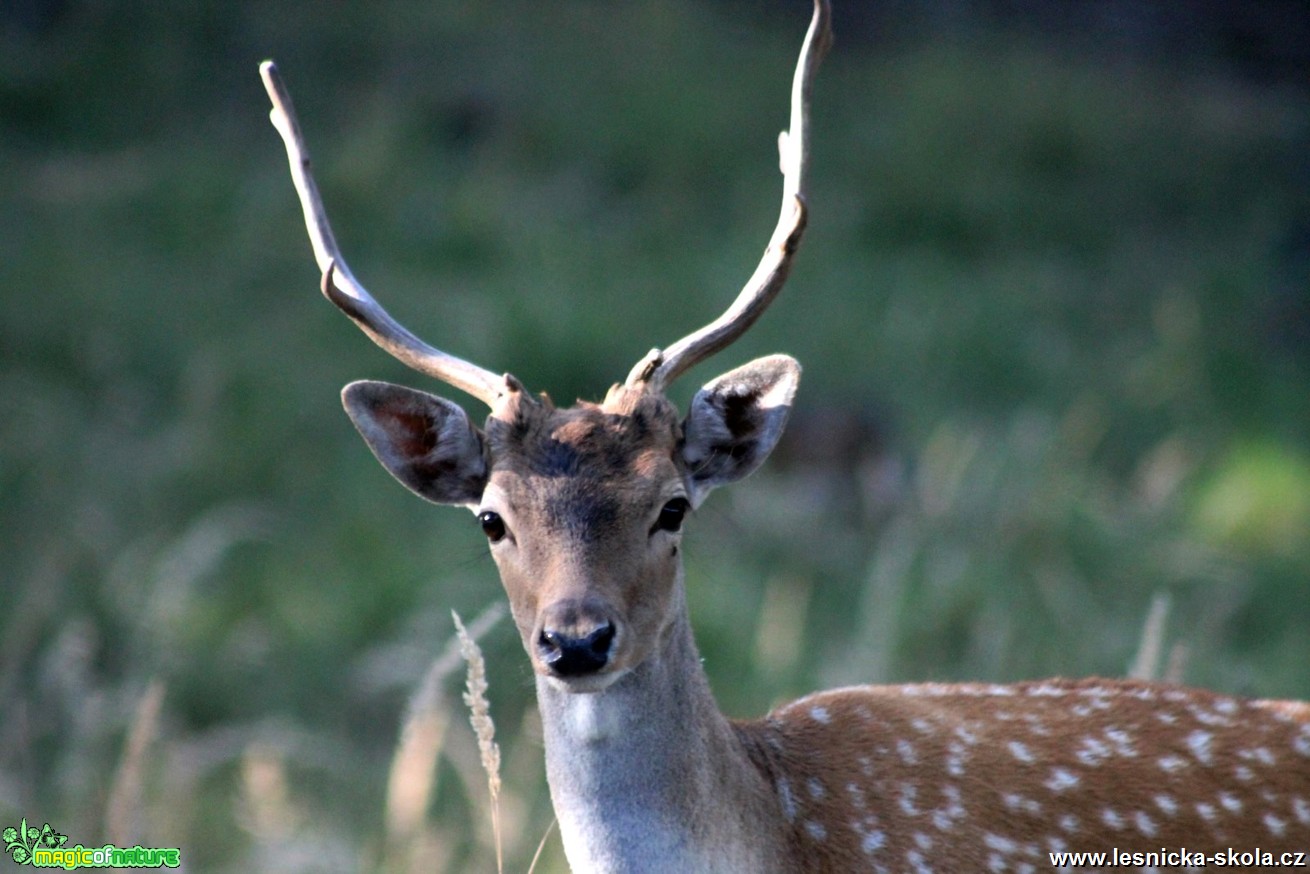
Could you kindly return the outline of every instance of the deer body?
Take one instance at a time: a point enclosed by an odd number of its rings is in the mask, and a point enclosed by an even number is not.
[[[1067,851],[1253,850],[1257,847],[1280,853],[1310,850],[1310,707],[1282,702],[1254,702],[1161,684],[1096,680],[1031,682],[1012,685],[944,684],[849,688],[810,695],[744,727],[763,748],[776,752],[778,792],[792,839],[789,871],[1036,871],[1052,867],[1049,854]]]
[[[323,209],[289,98],[271,61],[262,68],[327,296],[380,345],[405,363],[473,395],[492,410],[481,428],[456,403],[419,391],[379,382],[354,382],[342,392],[346,411],[378,459],[406,487],[428,500],[472,509],[487,538],[535,676],[551,795],[570,865],[578,872],[763,872],[1036,871],[1054,864],[1047,854],[1068,851],[1310,851],[1310,705],[1251,701],[1159,684],[1097,680],[988,685],[857,686],[810,695],[753,722],[731,722],[718,711],[693,641],[680,551],[683,520],[713,489],[749,475],[768,456],[785,425],[801,370],[794,359],[779,355],[757,359],[704,385],[683,418],[664,393],[687,368],[728,345],[756,320],[782,287],[806,223],[807,96],[828,40],[829,2],[817,0],[793,84],[791,125],[780,139],[784,189],[780,219],[758,269],[722,317],[664,349],[649,352],[601,402],[559,409],[519,383],[428,346],[396,322],[354,278],[342,259]]]

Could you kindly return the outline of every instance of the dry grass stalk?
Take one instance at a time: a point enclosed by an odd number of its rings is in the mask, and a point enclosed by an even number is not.
[[[416,712],[405,722],[397,749],[392,759],[388,782],[385,820],[389,846],[409,844],[421,832],[426,812],[435,789],[436,763],[442,747],[447,723],[445,710],[434,708]]]
[[[237,820],[238,824],[255,839],[261,851],[286,844],[306,820],[306,813],[300,809],[293,798],[285,759],[287,751],[279,745],[255,739],[243,750],[240,761],[241,787]]]
[[[1137,653],[1127,675],[1132,679],[1150,680],[1159,679],[1161,675],[1167,621],[1171,605],[1171,599],[1167,593],[1161,592],[1154,595],[1144,625]]]
[[[423,820],[436,789],[436,763],[443,747],[449,711],[443,687],[447,677],[462,664],[461,651],[462,645],[458,637],[453,637],[431,664],[410,700],[389,774],[385,815],[388,846],[395,847],[417,842],[421,844]],[[502,602],[494,602],[469,623],[466,634],[476,641],[502,618],[505,612]]]
[[[110,792],[105,814],[105,832],[108,839],[116,844],[130,846],[144,839],[140,832],[144,766],[147,751],[156,736],[166,685],[157,678],[151,681],[137,706],[133,721],[129,729],[122,757]]]
[[[557,818],[552,818],[551,823],[543,835],[534,854],[527,870],[527,874],[534,874],[537,864],[542,855],[548,840],[556,826],[558,822]]]
[[[504,872],[499,819],[500,771],[500,750],[494,739],[494,724],[489,712],[489,705],[486,695],[487,687],[484,658],[476,642],[466,630],[458,614],[452,610],[452,615],[458,635],[461,653],[468,666],[466,688],[463,699],[470,711],[470,721],[477,737],[481,761],[488,778],[492,823],[498,874]]]

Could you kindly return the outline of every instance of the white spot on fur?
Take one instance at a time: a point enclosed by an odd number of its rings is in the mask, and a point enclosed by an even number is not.
[[[1127,757],[1135,757],[1137,754],[1133,746],[1133,740],[1131,735],[1127,732],[1121,729],[1115,728],[1109,728],[1104,733],[1115,747],[1115,752],[1120,755]]]
[[[829,724],[831,720],[831,716],[827,708],[820,705],[816,705],[811,707],[809,712],[812,719],[822,724]]]
[[[1173,754],[1169,754],[1159,758],[1157,762],[1160,768],[1165,771],[1171,773],[1177,772],[1187,767],[1187,762],[1179,756]]]
[[[880,830],[875,830],[865,834],[862,839],[861,844],[862,851],[867,855],[871,855],[884,846],[886,842],[886,835]]]
[[[1217,796],[1221,806],[1230,812],[1235,813],[1240,812],[1242,808],[1242,803],[1240,799],[1228,792],[1222,792]]]
[[[1027,764],[1031,764],[1036,760],[1029,748],[1023,743],[1016,741],[1009,741],[1008,748],[1011,754],[1019,761]]]
[[[898,692],[908,697],[939,697],[949,694],[949,689],[944,684],[936,683],[919,683],[902,686],[898,690]]]
[[[1139,832],[1146,837],[1154,837],[1158,832],[1155,822],[1151,819],[1149,815],[1142,811],[1137,811],[1134,815],[1134,824]]]
[[[1010,839],[987,831],[983,836],[983,842],[988,848],[1007,855],[1012,855],[1016,853],[1019,848],[1017,843]]]
[[[1072,814],[1064,814],[1059,818],[1058,823],[1059,827],[1068,834],[1073,834],[1078,832],[1080,828],[1080,823],[1077,817]]]
[[[911,722],[912,727],[921,734],[932,734],[935,730],[933,724],[928,720],[920,717],[916,717]]]
[[[855,782],[848,782],[845,788],[853,806],[863,810],[867,804],[864,792]]]
[[[1264,823],[1271,834],[1276,837],[1280,837],[1285,833],[1286,827],[1286,821],[1271,813],[1265,813],[1262,818]]]
[[[1226,726],[1231,725],[1231,720],[1223,715],[1194,704],[1187,707],[1196,721],[1204,725],[1211,726]]]
[[[1239,765],[1234,770],[1234,774],[1237,779],[1244,782],[1249,782],[1253,780],[1255,776],[1253,771],[1248,767],[1244,765]]]
[[[1067,690],[1049,683],[1039,683],[1026,688],[1026,694],[1031,697],[1061,697],[1067,694]]]
[[[1164,794],[1157,794],[1154,798],[1156,805],[1162,812],[1171,817],[1175,816],[1178,810],[1178,804],[1171,796]]]
[[[1214,805],[1204,802],[1198,802],[1195,806],[1197,813],[1208,822],[1213,823],[1217,818],[1217,811]]]
[[[1097,738],[1085,735],[1081,740],[1079,748],[1074,755],[1082,764],[1094,767],[1098,766],[1110,756],[1110,749],[1104,742]]]
[[[967,811],[960,802],[960,792],[958,788],[948,783],[942,790],[942,794],[946,796],[947,802],[945,806],[932,810],[930,814],[933,826],[940,831],[949,832],[954,830],[956,821],[961,821],[967,818]]]
[[[1045,725],[1040,715],[1035,713],[1026,713],[1022,715],[1023,721],[1027,723],[1030,729],[1034,734],[1043,735],[1050,734],[1049,730]]]
[[[948,756],[946,762],[947,771],[951,775],[957,777],[963,776],[964,772],[964,764],[967,755],[966,750],[963,744],[957,741],[952,741],[948,746]]]
[[[1211,732],[1196,730],[1189,734],[1185,742],[1195,758],[1204,765],[1211,766],[1213,759],[1212,742],[1213,736]]]
[[[812,820],[807,820],[804,824],[805,830],[810,837],[817,841],[825,840],[827,836],[826,828],[822,824]]]
[[[1114,810],[1108,807],[1103,809],[1101,816],[1102,821],[1110,828],[1118,830],[1124,828],[1125,823],[1122,817]]]
[[[914,837],[915,844],[922,850],[927,851],[931,849],[934,842],[932,837],[925,833],[921,832],[915,832]]]
[[[1034,815],[1039,815],[1041,811],[1041,804],[1033,799],[1027,798],[1017,793],[1006,793],[1002,795],[1003,804],[1010,810],[1021,811]]]
[[[898,754],[903,762],[907,765],[915,765],[919,761],[914,747],[909,741],[902,739],[898,739],[896,745]]]
[[[1299,822],[1306,825],[1310,825],[1310,803],[1305,798],[1298,796],[1293,799],[1293,810]]]
[[[1080,778],[1076,775],[1066,769],[1057,767],[1052,770],[1051,775],[1045,782],[1044,785],[1053,792],[1060,792],[1078,785]]]
[[[811,798],[815,800],[822,799],[826,794],[823,784],[818,778],[811,777],[807,782],[807,788]]]
[[[776,782],[777,793],[785,816],[788,822],[795,822],[797,811],[795,800],[792,794],[788,780],[784,777],[779,777]]]
[[[915,805],[915,799],[917,792],[917,785],[910,783],[902,783],[900,787],[901,793],[899,801],[899,807],[906,815],[915,816],[921,813]]]
[[[1299,754],[1306,757],[1310,757],[1310,724],[1302,727],[1299,733],[1293,740],[1293,748]]]
[[[969,815],[961,802],[961,793],[957,785],[947,784],[942,788],[942,793],[947,799],[946,807],[933,810],[932,817],[934,826],[942,831],[949,831],[953,829],[955,820],[964,820]]]

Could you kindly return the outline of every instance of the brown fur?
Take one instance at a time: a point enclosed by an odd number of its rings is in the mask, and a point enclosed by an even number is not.
[[[857,870],[1046,870],[1050,853],[1063,851],[1266,850],[1278,853],[1310,850],[1310,724],[1303,703],[1250,701],[1199,690],[1132,681],[1087,679],[991,686],[979,684],[855,687],[818,693],[782,707],[762,720],[737,726],[779,793],[799,870],[830,871]]]

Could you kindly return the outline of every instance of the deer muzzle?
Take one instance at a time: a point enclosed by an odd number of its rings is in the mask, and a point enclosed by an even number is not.
[[[571,601],[555,603],[541,612],[535,637],[535,654],[539,663],[552,676],[566,680],[586,677],[600,673],[610,664],[618,629],[606,610],[594,603]]]

